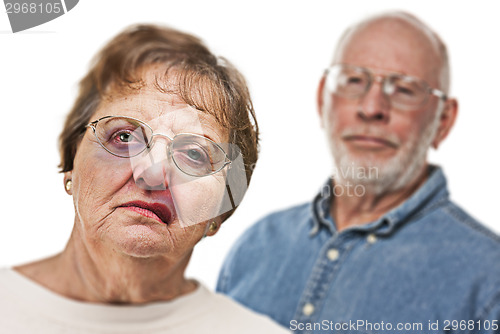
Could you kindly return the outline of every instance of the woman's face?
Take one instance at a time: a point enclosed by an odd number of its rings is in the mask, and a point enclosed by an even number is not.
[[[209,176],[192,177],[180,172],[166,152],[171,140],[162,136],[155,136],[151,150],[132,158],[123,158],[112,155],[101,146],[89,127],[78,147],[74,162],[74,169],[65,176],[73,181],[72,192],[76,214],[75,227],[82,241],[99,253],[116,252],[135,257],[160,257],[179,258],[188,253],[207,231],[208,220],[217,216],[225,189],[224,170]],[[93,121],[105,116],[116,115],[135,118],[146,122],[154,131],[172,138],[179,133],[190,133],[208,137],[217,143],[226,143],[228,136],[211,115],[199,111],[187,105],[177,97],[163,93],[153,86],[154,72],[148,72],[145,77],[146,86],[128,95],[114,95],[102,102],[91,120]]]

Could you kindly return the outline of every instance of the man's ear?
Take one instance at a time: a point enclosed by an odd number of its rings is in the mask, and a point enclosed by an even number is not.
[[[324,92],[323,92],[326,79],[326,75],[323,75],[319,83],[317,90],[317,111],[320,119],[321,127],[324,128],[323,120],[323,116],[324,96]]]
[[[445,101],[444,108],[441,114],[439,122],[439,126],[436,134],[434,140],[433,138],[432,147],[437,150],[441,143],[448,135],[455,122],[458,112],[458,101],[455,99],[449,99]]]

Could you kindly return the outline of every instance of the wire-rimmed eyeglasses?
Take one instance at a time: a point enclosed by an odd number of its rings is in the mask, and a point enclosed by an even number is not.
[[[437,96],[441,100],[447,100],[447,95],[443,92],[437,89],[431,87],[424,81],[418,78],[413,77],[396,73],[392,73],[385,75],[374,75],[370,69],[362,67],[344,64],[337,64],[325,70],[326,82],[326,87],[328,91],[342,97],[353,99],[357,99],[363,97],[370,89],[374,82],[379,82],[382,86],[382,91],[389,99],[394,107],[404,110],[420,107],[426,103],[431,95]]]
[[[218,172],[231,162],[231,161],[222,147],[210,139],[201,135],[186,133],[181,133],[177,134],[172,138],[164,134],[154,133],[151,127],[146,123],[142,121],[131,117],[119,116],[106,116],[89,123],[87,127],[91,127],[96,138],[99,143],[106,151],[115,156],[123,158],[129,158],[137,156],[152,147],[155,136],[161,136],[169,139],[168,153],[177,168],[185,174],[198,177],[207,176]]]

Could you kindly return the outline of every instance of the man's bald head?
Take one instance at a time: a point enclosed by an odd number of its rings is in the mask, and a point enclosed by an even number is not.
[[[450,82],[450,73],[447,49],[445,45],[437,34],[430,28],[416,17],[406,12],[390,12],[370,17],[348,28],[342,36],[337,46],[333,61],[333,64],[345,62],[346,53],[360,52],[365,51],[358,48],[358,44],[363,43],[363,44],[379,42],[376,48],[371,49],[373,54],[367,55],[375,57],[384,57],[383,52],[387,46],[382,44],[397,43],[401,44],[401,49],[406,48],[406,54],[403,52],[393,57],[407,57],[410,53],[412,59],[417,62],[425,63],[427,70],[426,77],[421,78],[427,81],[436,81],[436,87],[448,94]],[[408,74],[417,75],[420,73],[412,73],[410,68],[403,71]],[[382,35],[386,36],[385,42],[377,38]],[[438,75],[434,80],[430,80],[429,77],[436,76],[436,72]],[[373,53],[377,48],[380,52],[380,54]],[[388,67],[387,70],[395,70]],[[361,66],[363,64],[353,64]],[[432,86],[433,82],[429,82]]]

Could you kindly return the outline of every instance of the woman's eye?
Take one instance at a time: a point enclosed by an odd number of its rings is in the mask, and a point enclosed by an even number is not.
[[[123,142],[128,142],[132,141],[132,137],[130,133],[120,133],[118,136],[119,140]]]
[[[200,163],[204,163],[208,161],[209,161],[208,155],[207,155],[206,151],[202,148],[185,148],[187,149],[183,150],[183,154],[190,160],[194,162]]]
[[[191,164],[197,164],[197,165],[210,163],[211,161],[206,149],[197,145],[187,145],[187,147],[179,148],[175,148],[174,151],[175,158],[186,163]]]
[[[200,160],[202,158],[202,154],[199,152],[193,149],[191,149],[187,151],[187,154],[190,159],[196,160]]]

